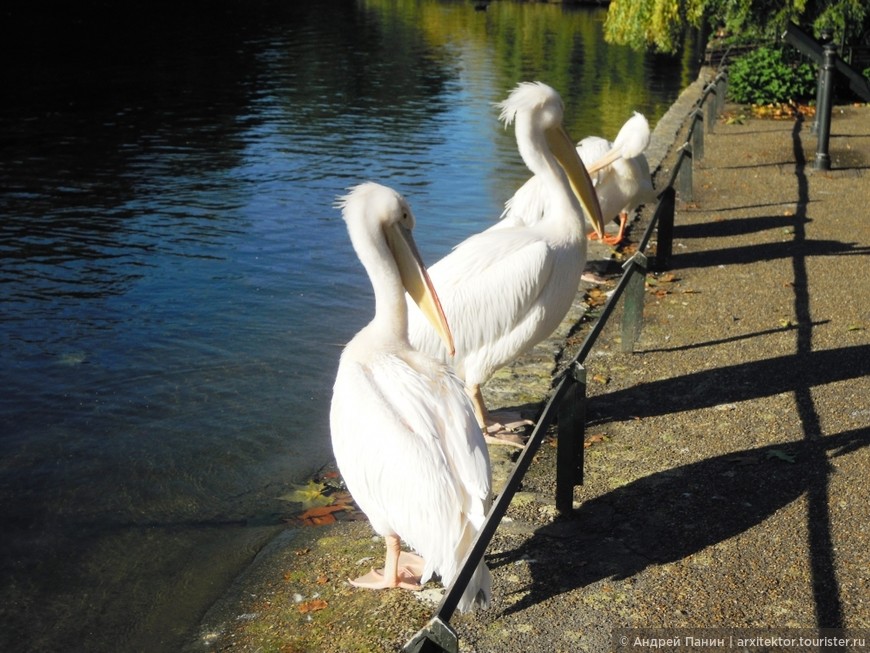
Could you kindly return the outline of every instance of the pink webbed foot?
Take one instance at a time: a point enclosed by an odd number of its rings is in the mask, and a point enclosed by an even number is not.
[[[378,570],[373,569],[368,573],[353,580],[347,579],[352,586],[369,589],[379,589],[398,588],[415,591],[423,589],[420,580],[424,566],[424,561],[419,555],[403,551],[399,554],[398,563],[395,575],[385,574],[384,569]]]
[[[492,419],[488,419],[484,433],[485,441],[490,444],[514,446],[521,448],[525,447],[525,442],[526,438],[519,432],[526,427],[535,424],[530,420],[521,418],[517,412],[499,412],[497,413],[491,413],[491,417],[497,417],[498,420]]]

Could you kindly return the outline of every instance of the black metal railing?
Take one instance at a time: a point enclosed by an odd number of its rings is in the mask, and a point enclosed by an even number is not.
[[[853,92],[866,101],[870,102],[870,81],[839,56],[829,33],[824,34],[821,41],[816,40],[791,22],[782,36],[785,42],[789,44],[814,61],[819,68],[817,79],[816,106],[816,116],[811,131],[817,135],[817,145],[813,167],[818,170],[830,170],[830,157],[828,151],[832,111],[834,72],[838,72],[846,78]]]
[[[657,205],[640,241],[636,252],[623,266],[623,274],[575,356],[556,380],[555,386],[503,488],[491,507],[484,524],[463,561],[460,571],[446,591],[432,618],[403,648],[404,653],[458,653],[458,637],[449,622],[470,579],[492,538],[536,453],[553,423],[557,422],[556,507],[561,514],[572,512],[574,487],[582,485],[587,394],[585,360],[623,295],[622,346],[624,351],[632,351],[641,331],[646,272],[650,269],[660,271],[668,269],[672,252],[672,240],[677,190],[684,201],[691,201],[692,165],[703,158],[703,124],[706,120],[706,132],[712,133],[714,124],[724,105],[727,83],[726,72],[720,72],[705,88],[690,115],[686,143],[682,146],[668,182],[659,195]],[[649,259],[645,253],[655,231],[656,236],[656,255]]]

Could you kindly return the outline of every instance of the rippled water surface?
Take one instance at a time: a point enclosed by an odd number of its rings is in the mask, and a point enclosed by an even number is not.
[[[368,320],[373,309],[369,286],[333,202],[348,186],[371,178],[405,192],[418,218],[417,241],[428,263],[497,218],[502,204],[527,176],[509,130],[502,129],[492,105],[520,80],[540,79],[558,88],[566,101],[569,132],[577,139],[592,133],[613,137],[632,109],[644,112],[654,124],[696,72],[690,52],[679,58],[652,57],[603,44],[603,10],[568,10],[554,5],[496,3],[479,13],[467,2],[391,2],[336,0],[309,3],[233,2],[227,0],[135,14],[85,4],[51,17],[14,9],[2,29],[4,101],[0,105],[0,517],[4,535],[0,544],[0,650],[11,651],[79,650],[176,652],[208,607],[296,508],[279,498],[329,460],[328,403],[341,346]]]

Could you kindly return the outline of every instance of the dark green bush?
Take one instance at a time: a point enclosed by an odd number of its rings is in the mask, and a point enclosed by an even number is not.
[[[763,46],[735,59],[729,66],[728,86],[731,99],[737,103],[770,104],[809,99],[815,97],[816,81],[816,74],[813,66],[805,62],[791,63],[785,59],[782,50],[769,47]]]

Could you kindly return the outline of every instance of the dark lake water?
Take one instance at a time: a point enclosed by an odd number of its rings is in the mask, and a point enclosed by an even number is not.
[[[481,13],[470,2],[331,0],[307,3],[222,1],[120,10],[98,3],[47,13],[15,3],[2,17],[0,131],[0,463],[0,651],[177,651],[207,608],[297,508],[280,498],[330,459],[327,407],[341,346],[368,320],[373,310],[369,283],[352,251],[334,199],[350,185],[373,179],[403,191],[418,216],[416,238],[426,261],[434,262],[462,239],[497,220],[503,203],[527,177],[510,130],[503,130],[493,106],[520,80],[544,80],[563,94],[571,136],[614,135],[634,109],[655,122],[697,73],[696,55],[654,56],[606,45],[600,36],[605,10],[497,2]]]

